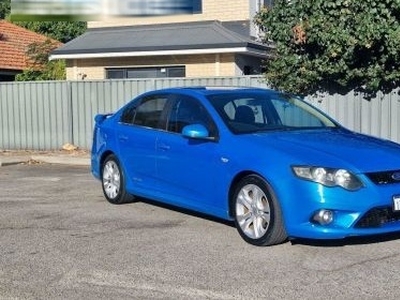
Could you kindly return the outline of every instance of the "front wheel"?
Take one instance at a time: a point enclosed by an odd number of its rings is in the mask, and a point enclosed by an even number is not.
[[[101,177],[103,191],[104,195],[109,202],[113,204],[121,204],[132,201],[134,197],[125,191],[125,185],[124,176],[118,160],[114,155],[109,155],[105,160],[102,167],[102,179]]]
[[[233,207],[235,221],[236,227],[239,233],[244,240],[251,244],[259,246],[267,246],[282,243],[287,239],[287,235],[284,226],[280,206],[269,185],[260,177],[256,175],[250,175],[243,178],[237,185],[232,199],[231,199]]]

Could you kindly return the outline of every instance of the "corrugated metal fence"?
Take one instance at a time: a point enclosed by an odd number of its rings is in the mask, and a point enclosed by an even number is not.
[[[0,83],[0,149],[21,150],[25,149],[40,150],[51,150],[60,149],[64,143],[71,143],[83,149],[90,149],[93,125],[93,118],[97,113],[112,112],[137,95],[148,90],[181,86],[242,86],[267,87],[260,76],[251,76],[235,77],[163,79],[117,80],[91,81],[64,81]],[[345,126],[356,131],[373,135],[400,142],[400,96],[396,93],[382,95],[370,100],[363,99],[361,95],[351,93],[345,96],[337,95],[320,95],[307,98],[310,102],[329,114]]]

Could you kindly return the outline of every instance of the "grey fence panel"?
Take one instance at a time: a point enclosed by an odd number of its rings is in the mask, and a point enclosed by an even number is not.
[[[62,82],[34,82],[0,83],[0,149],[22,149],[49,150],[60,149],[64,143],[71,143],[81,148],[90,149],[95,114],[113,112],[136,96],[146,91],[163,88],[187,86],[240,86],[267,87],[261,76],[241,76],[239,77],[180,78],[137,79],[129,80],[113,80]],[[360,94],[351,93],[344,95],[331,95],[323,94],[315,95],[305,98],[311,103],[327,113],[346,127],[352,130],[400,142],[400,97],[397,91],[386,95],[378,94],[376,98],[366,100]]]
[[[15,104],[14,98],[11,96],[13,95],[12,90],[13,85],[4,85],[4,84],[0,86],[0,127],[1,125],[0,132],[0,144],[5,148],[9,149],[13,144],[13,140],[14,135],[12,133],[15,131],[14,126],[14,122],[11,123],[10,119],[13,115],[14,106],[11,106],[11,104]]]
[[[385,95],[380,94],[375,98],[371,99],[371,102],[362,102],[362,109],[361,113],[362,117],[361,131],[372,135],[377,136],[388,139],[394,139],[398,140],[399,136],[392,133],[390,124],[392,120],[397,120],[400,114],[394,114],[397,101],[393,98],[391,94]]]
[[[93,119],[96,114],[103,113],[113,112],[133,98],[142,93],[150,90],[174,87],[191,86],[225,86],[229,85],[236,86],[246,86],[265,87],[259,76],[253,77],[233,77],[189,78],[168,78],[146,79],[115,80],[70,82],[72,107],[73,140],[75,144],[82,148],[90,148],[94,123]]]
[[[193,78],[168,78],[158,79],[154,80],[154,89],[157,89],[173,87],[196,86],[242,86],[263,87],[267,87],[266,83],[262,81],[262,77],[258,76],[242,76],[240,77],[215,77]]]
[[[327,113],[333,118],[344,126],[348,128],[353,130],[360,131],[360,116],[359,111],[360,99],[354,93],[350,93],[346,95],[337,95],[319,94],[315,96],[310,96],[305,99],[318,108]]]
[[[102,81],[83,81],[70,83],[71,91],[72,115],[72,131],[74,144],[82,148],[90,149],[92,141],[92,134],[94,123],[94,118],[96,114],[103,113],[111,113],[115,111],[120,107],[136,96],[146,91],[154,89],[154,80],[106,80]]]
[[[346,95],[326,95],[326,94],[308,97],[308,101],[330,115],[340,123],[349,129],[366,134],[392,140],[400,143],[400,95],[395,91],[388,94],[377,93],[377,96],[371,99],[366,99],[360,94],[352,92]]]
[[[48,150],[59,149],[63,142],[71,141],[71,133],[69,120],[71,116],[68,91],[66,82],[30,82],[28,83],[4,83],[0,84],[0,149],[12,149],[21,150],[25,149],[44,150]]]
[[[390,96],[390,104],[391,104],[390,109],[391,113],[390,116],[390,121],[388,125],[389,127],[389,133],[390,131],[389,138],[391,140],[398,141],[400,144],[400,98],[398,94],[396,93],[391,93]]]

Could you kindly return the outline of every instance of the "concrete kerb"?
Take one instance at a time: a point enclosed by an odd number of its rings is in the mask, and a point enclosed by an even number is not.
[[[30,157],[26,156],[14,156],[10,157],[0,157],[0,167],[5,166],[14,165],[18,164],[27,163],[30,159]]]
[[[61,164],[72,165],[89,166],[90,164],[90,158],[88,157],[78,157],[62,155],[60,156],[49,156],[43,155],[45,156],[39,156],[33,155],[31,160],[52,164]]]
[[[0,156],[0,166],[6,166],[19,164],[28,163],[33,161],[34,162],[53,164],[77,165],[80,166],[90,166],[90,156],[82,156],[56,155],[34,155],[14,156],[10,155],[10,156]]]

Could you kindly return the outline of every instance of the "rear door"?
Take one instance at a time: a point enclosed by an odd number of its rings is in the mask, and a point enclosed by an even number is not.
[[[161,131],[165,126],[164,109],[168,101],[168,95],[159,94],[161,95],[154,95],[142,98],[126,108],[121,117],[120,124],[120,129],[117,136],[118,140],[120,156],[119,158],[123,165],[128,181],[128,189],[133,189],[137,194],[139,189],[150,190],[157,189],[156,180],[156,164],[155,160],[156,154],[156,141]]]

